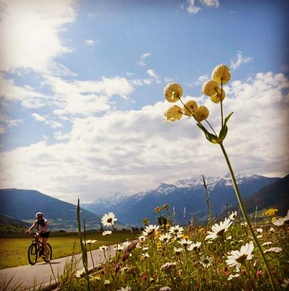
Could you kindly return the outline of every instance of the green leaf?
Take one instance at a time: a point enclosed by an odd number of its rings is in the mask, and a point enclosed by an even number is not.
[[[225,126],[232,115],[234,113],[232,112],[225,118],[225,122],[224,124]]]
[[[197,122],[198,127],[204,132],[206,137],[210,142],[215,144],[218,143],[218,137],[215,135],[210,133],[202,124],[198,123]]]
[[[225,138],[227,134],[228,130],[228,127],[225,125],[224,124],[221,130],[220,129],[219,137],[219,141],[222,142]]]
[[[219,143],[221,143],[225,138],[227,134],[228,130],[227,123],[231,116],[232,116],[233,112],[229,114],[225,119],[224,125],[223,126],[221,130],[220,129],[219,138]]]

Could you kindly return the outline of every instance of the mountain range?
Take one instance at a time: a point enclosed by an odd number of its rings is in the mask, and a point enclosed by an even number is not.
[[[200,220],[207,219],[208,209],[205,196],[204,179],[206,184],[207,190],[210,196],[212,213],[215,218],[229,207],[237,204],[237,200],[235,194],[230,175],[227,174],[223,176],[213,177],[208,177],[194,176],[189,179],[178,180],[175,184],[160,184],[158,188],[146,192],[142,192],[131,196],[117,195],[113,197],[101,198],[92,203],[82,204],[83,208],[100,215],[110,211],[114,212],[119,220],[127,224],[135,225],[141,225],[144,218],[148,218],[152,224],[156,222],[158,215],[154,210],[156,206],[161,206],[165,204],[169,204],[171,213],[174,212],[174,221],[178,223],[186,223],[192,219],[192,217],[196,217]],[[236,177],[243,199],[245,199],[259,190],[266,186],[271,185],[283,179],[281,178],[273,178],[256,175],[247,175],[237,174]],[[271,202],[274,201],[274,193],[272,192]],[[282,194],[287,197],[288,202],[288,191]]]
[[[186,224],[195,216],[200,221],[207,219],[208,211],[206,200],[204,181],[206,186],[207,192],[210,196],[212,213],[215,217],[227,214],[229,210],[234,210],[238,208],[234,190],[230,176],[226,174],[225,176],[212,177],[194,176],[189,179],[182,179],[173,184],[162,183],[155,189],[129,196],[120,194],[110,197],[103,197],[92,203],[81,204],[81,219],[85,221],[86,229],[101,229],[101,216],[112,211],[118,219],[118,227],[124,228],[133,226],[137,227],[142,226],[143,219],[148,218],[152,224],[157,223],[158,214],[154,211],[157,206],[169,205],[174,223]],[[77,226],[76,215],[76,205],[65,202],[33,190],[11,189],[0,189],[0,222],[7,223],[11,221],[23,222],[26,226],[33,221],[37,211],[42,211],[49,221],[51,230],[76,230]],[[237,174],[236,176],[241,193],[248,211],[254,213],[256,205],[260,210],[272,207],[278,208],[278,215],[285,215],[289,207],[289,175],[283,178],[273,178],[256,175],[245,175]]]
[[[21,221],[28,223],[32,223],[35,219],[35,213],[39,211],[43,212],[45,219],[46,217],[49,221],[50,228],[54,230],[77,230],[76,209],[76,205],[59,200],[34,190],[10,189],[0,189],[0,214],[10,219]],[[85,220],[87,229],[100,228],[101,222],[101,217],[84,209],[81,209],[81,220]]]

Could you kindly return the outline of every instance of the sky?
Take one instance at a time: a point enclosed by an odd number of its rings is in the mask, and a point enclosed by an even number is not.
[[[195,100],[198,104],[207,106],[210,112],[208,121],[219,132],[220,118],[220,106],[211,102],[209,97],[202,94],[202,84],[211,78],[212,71],[218,64],[226,64],[231,70],[231,81],[225,85],[226,98],[223,103],[225,116],[234,111],[228,123],[229,131],[224,143],[235,173],[256,174],[272,177],[283,177],[289,173],[288,135],[289,75],[288,0],[246,0],[82,0],[0,0],[0,188],[32,189],[70,203],[97,201],[99,197],[108,197],[118,193],[130,195],[157,188],[160,183],[174,183],[178,180],[200,175],[207,177],[223,175],[229,172],[219,145],[209,143],[193,118],[184,118],[174,123],[166,123],[164,114],[171,104],[164,99],[164,87],[169,83],[178,83],[182,86],[184,101]]]

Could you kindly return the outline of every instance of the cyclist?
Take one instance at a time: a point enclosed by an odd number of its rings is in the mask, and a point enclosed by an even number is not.
[[[34,222],[27,230],[27,231],[25,232],[30,233],[31,230],[36,227],[37,229],[36,237],[38,238],[40,237],[42,238],[43,250],[43,255],[41,256],[45,257],[46,255],[47,245],[47,241],[49,237],[50,232],[48,230],[48,220],[44,218],[43,213],[41,212],[37,212],[35,215],[37,219]]]

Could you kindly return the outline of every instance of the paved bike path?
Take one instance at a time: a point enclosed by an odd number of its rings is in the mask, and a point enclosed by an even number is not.
[[[53,260],[49,263],[45,263],[42,258],[38,259],[38,263],[34,265],[29,265],[9,268],[0,270],[0,288],[3,282],[6,286],[9,281],[9,284],[6,291],[11,291],[18,290],[16,291],[37,290],[54,290],[53,286],[57,287],[56,286],[58,276],[62,275],[64,270],[65,264],[71,262],[73,256],[68,256],[70,257],[66,257]],[[97,249],[92,251],[93,263],[92,261],[90,252],[88,252],[88,257],[89,269],[93,268],[93,267],[102,262],[106,259],[102,250]],[[78,268],[81,269],[83,265],[82,264],[81,255],[75,255],[74,258],[78,264]],[[115,251],[113,247],[114,246],[110,246],[106,254],[111,257],[115,255]]]

